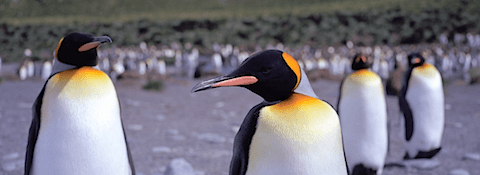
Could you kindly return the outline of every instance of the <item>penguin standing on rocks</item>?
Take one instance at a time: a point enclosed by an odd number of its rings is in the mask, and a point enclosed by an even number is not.
[[[289,174],[305,174],[309,175],[328,174],[347,174],[346,164],[344,155],[340,125],[338,116],[332,106],[316,97],[304,72],[300,67],[295,59],[285,52],[277,50],[266,50],[255,54],[246,59],[240,66],[229,74],[204,81],[196,85],[191,92],[195,92],[225,86],[238,86],[246,88],[262,97],[264,101],[252,108],[245,118],[234,140],[233,156],[230,166],[230,175],[257,174],[261,175],[270,174],[274,175]]]
[[[349,170],[354,175],[365,175],[382,174],[388,147],[387,110],[386,101],[381,78],[375,73],[369,69],[371,65],[363,54],[356,54],[353,59],[351,68],[355,71],[344,79],[340,87],[340,94],[337,107],[341,125],[345,148],[345,153]]]
[[[439,72],[433,65],[426,63],[422,55],[414,53],[408,56],[409,69],[406,72],[403,81],[403,85],[399,95],[399,104],[405,120],[405,133],[406,153],[404,159],[421,158],[430,158],[436,155],[441,150],[441,142],[444,126],[444,94],[442,82],[442,78]]]
[[[113,42],[108,36],[96,37],[90,34],[82,33],[72,33],[61,39],[56,49],[52,73],[48,79],[32,107],[33,117],[29,133],[25,161],[25,175],[62,174],[76,175],[95,174],[105,174],[126,175],[135,174],[133,164],[127,143],[120,115],[120,106],[114,86],[108,76],[99,70],[92,67],[98,64],[97,53],[97,47],[103,43]]]

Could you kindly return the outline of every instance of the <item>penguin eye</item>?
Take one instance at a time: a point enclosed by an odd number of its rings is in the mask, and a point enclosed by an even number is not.
[[[271,70],[273,68],[262,67],[261,70],[262,73],[264,74],[268,74]]]

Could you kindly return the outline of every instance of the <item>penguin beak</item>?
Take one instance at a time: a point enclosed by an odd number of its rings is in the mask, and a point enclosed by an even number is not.
[[[101,36],[97,37],[94,37],[94,38],[92,42],[108,43],[106,42],[111,43],[112,43],[112,39],[110,37],[106,36]]]
[[[107,43],[107,42],[110,43],[112,42],[111,38],[107,36],[101,36],[97,37],[94,37],[92,41],[83,45],[80,47],[79,47],[78,51],[81,52],[87,51],[94,48],[98,47],[100,44]]]
[[[259,81],[256,77],[252,76],[229,77],[227,76],[221,76],[219,77],[218,77],[203,81],[199,83],[192,88],[191,93],[219,87],[233,86],[250,85],[255,83]]]

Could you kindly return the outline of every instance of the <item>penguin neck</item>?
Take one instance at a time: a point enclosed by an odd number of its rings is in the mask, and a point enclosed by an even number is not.
[[[311,86],[307,76],[303,69],[301,69],[301,79],[299,84],[295,90],[292,92],[309,96],[314,98],[318,98],[318,97],[313,90]]]
[[[50,76],[51,76],[57,73],[65,71],[71,69],[78,68],[78,66],[67,64],[61,62],[56,59],[54,59],[53,64],[52,72]]]

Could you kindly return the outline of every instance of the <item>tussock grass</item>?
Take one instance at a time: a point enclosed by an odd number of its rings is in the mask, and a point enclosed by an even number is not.
[[[292,0],[200,0],[179,0],[175,1],[165,0],[137,0],[133,1],[123,0],[84,0],[80,1],[74,0],[19,0],[16,2],[9,0],[0,0],[0,23],[7,23],[16,25],[27,24],[42,24],[49,23],[58,24],[79,23],[102,22],[110,22],[115,21],[122,22],[135,20],[143,18],[153,20],[174,20],[207,18],[208,19],[240,18],[292,14],[296,15],[307,14],[332,13],[338,11],[349,11],[353,12],[379,10],[394,8],[399,8],[412,13],[418,12],[427,7],[433,7],[453,10],[463,7],[467,11],[477,14],[480,7],[480,1],[472,0],[464,0],[460,1],[454,0],[384,0],[380,1],[376,0],[304,0],[300,1]]]

